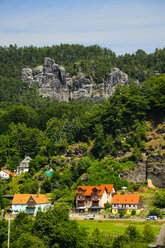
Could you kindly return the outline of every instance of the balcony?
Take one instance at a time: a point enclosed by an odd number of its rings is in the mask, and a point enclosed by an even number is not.
[[[95,196],[90,198],[92,199],[90,200],[95,201],[99,201],[100,200],[99,196]]]
[[[85,207],[84,204],[79,204],[78,203],[77,208],[80,208]]]
[[[35,210],[35,205],[30,205],[25,208],[28,210]]]

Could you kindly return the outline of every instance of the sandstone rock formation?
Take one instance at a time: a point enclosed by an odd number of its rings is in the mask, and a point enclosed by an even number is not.
[[[124,170],[120,175],[121,178],[136,183],[143,183],[147,181],[150,185],[149,186],[153,185],[154,187],[165,188],[165,123],[159,124],[155,128],[154,124],[153,126],[148,121],[147,126],[148,129],[147,134],[145,148],[144,152],[142,154],[142,158],[140,161],[136,162],[136,167],[131,170]],[[120,161],[119,157],[118,156],[118,161]],[[129,152],[129,156],[131,155]]]
[[[79,71],[78,75],[72,77],[66,73],[65,68],[56,64],[54,60],[46,57],[44,62],[44,66],[38,66],[33,69],[29,68],[24,68],[22,71],[21,79],[26,82],[29,82],[30,88],[32,85],[36,85],[39,92],[44,96],[48,96],[52,98],[55,98],[60,101],[65,101],[67,102],[71,100],[87,98],[99,99],[100,98],[107,98],[112,95],[117,85],[127,85],[129,84],[128,80],[128,76],[117,68],[113,68],[110,73],[104,81],[103,83],[96,86],[91,78],[83,73]]]

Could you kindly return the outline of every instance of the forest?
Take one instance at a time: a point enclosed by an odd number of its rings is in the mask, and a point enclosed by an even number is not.
[[[86,47],[82,45],[75,45],[63,44],[50,47],[40,47],[40,48],[31,46],[29,47],[19,47],[12,45],[8,47],[0,47],[0,75],[9,78],[21,79],[20,78],[22,68],[27,67],[31,68],[38,65],[42,65],[45,57],[49,57],[55,60],[56,63],[65,67],[67,72],[73,75],[77,73],[79,66],[83,72],[92,77],[96,84],[99,84],[109,73],[111,68],[117,67],[118,68],[127,74],[130,78],[138,80],[141,82],[154,75],[154,72],[165,73],[165,49],[158,49],[156,48],[154,53],[148,54],[144,51],[140,49],[133,54],[128,54],[117,56],[114,52],[109,49],[100,47],[101,46],[95,45]]]
[[[131,192],[137,185],[120,179],[119,174],[124,168],[133,169],[142,158],[145,146],[148,121],[154,126],[164,122],[165,104],[165,49],[156,49],[153,54],[146,54],[142,49],[131,55],[127,54],[118,57],[111,50],[97,46],[86,47],[78,45],[59,45],[61,46],[45,47],[41,48],[31,47],[18,48],[18,46],[0,47],[0,169],[5,167],[13,172],[26,155],[31,157],[30,170],[21,177],[11,178],[6,182],[0,180],[0,208],[7,208],[9,202],[3,198],[3,194],[26,193],[38,193],[41,186],[41,193],[52,193],[52,202],[65,204],[70,207],[74,207],[74,195],[77,185],[114,184],[117,190],[126,185]],[[78,67],[81,66],[83,72],[92,77],[97,85],[108,75],[111,67],[117,67],[130,76],[130,86],[119,86],[110,98],[96,102],[86,99],[67,103],[48,98],[42,98],[35,87],[29,88],[29,84],[20,80],[21,70],[27,66],[31,67],[42,64],[46,56],[51,57],[57,63],[65,66],[67,72],[73,75],[77,73]],[[19,238],[17,233],[12,233],[18,237],[13,243],[13,247],[20,247],[20,242],[30,237],[36,245],[31,247],[97,247],[93,241],[102,235],[96,231],[87,241],[86,230],[80,230],[76,223],[67,220],[67,214],[61,217],[64,222],[63,226],[51,212],[45,213],[39,213],[34,221],[30,220],[23,216],[18,228]],[[104,243],[98,247],[120,247],[117,240],[110,242],[112,237],[103,237]],[[52,223],[46,224],[46,228],[51,230],[50,237],[44,236],[44,227],[38,226],[47,221],[47,218],[52,219]],[[130,241],[130,247],[135,247],[128,235],[120,237],[122,245]],[[130,156],[117,161],[118,154],[130,152]],[[54,171],[51,177],[45,175],[44,171],[51,167]],[[2,230],[7,224],[3,219],[0,223]],[[20,217],[13,221],[13,230]],[[23,224],[27,232],[21,233]],[[60,235],[66,235],[67,239],[63,240]],[[140,84],[135,84],[134,79],[139,80]],[[70,240],[70,245],[66,246],[66,241]],[[68,228],[74,232],[67,233]],[[2,243],[0,247],[7,247]]]

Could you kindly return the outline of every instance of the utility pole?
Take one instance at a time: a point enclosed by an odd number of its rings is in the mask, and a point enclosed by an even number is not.
[[[10,247],[10,215],[8,215],[8,248]]]

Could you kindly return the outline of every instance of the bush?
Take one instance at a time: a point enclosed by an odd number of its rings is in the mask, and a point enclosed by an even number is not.
[[[111,204],[107,202],[107,203],[104,204],[104,208],[107,209],[111,208]]]
[[[161,194],[156,193],[154,198],[154,202],[153,203],[155,207],[161,208],[165,208],[165,194],[159,195]]]
[[[121,218],[126,214],[126,210],[124,208],[122,211],[121,209],[119,215],[120,217]]]
[[[130,240],[133,240],[140,237],[140,236],[139,232],[138,232],[136,227],[131,225],[129,225],[125,232],[125,234],[127,234],[128,235]]]
[[[162,218],[163,214],[164,213],[159,210],[161,209],[156,208],[154,209],[152,209],[149,211],[149,215],[156,215],[158,217]]]
[[[131,215],[136,215],[136,210],[134,208],[131,212]]]
[[[151,226],[147,224],[148,225],[145,225],[143,233],[143,237],[144,241],[145,242],[149,243],[154,241],[155,235],[154,234]]]

